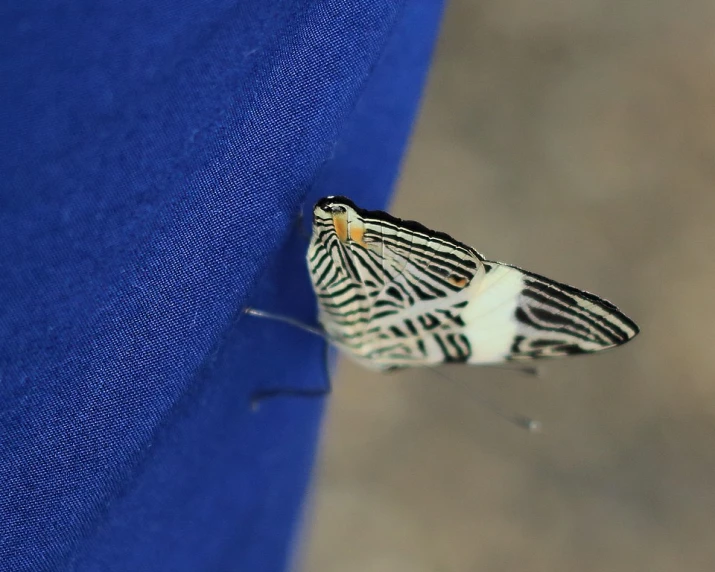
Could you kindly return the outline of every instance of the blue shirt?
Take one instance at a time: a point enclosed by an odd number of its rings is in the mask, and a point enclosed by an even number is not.
[[[278,571],[288,566],[304,493],[310,477],[324,399],[284,394],[253,405],[251,396],[260,390],[321,389],[327,385],[324,341],[300,330],[242,314],[247,303],[314,323],[315,307],[305,268],[305,226],[317,197],[344,194],[370,209],[384,206],[394,182],[425,75],[441,9],[438,0],[226,1],[87,1],[60,3],[39,0],[26,4],[10,3],[0,13],[0,366],[0,570],[155,571],[237,570]]]

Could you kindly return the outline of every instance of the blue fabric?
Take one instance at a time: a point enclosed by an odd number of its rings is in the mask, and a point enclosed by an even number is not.
[[[312,203],[321,195],[344,194],[369,207],[383,206],[393,184],[422,85],[441,9],[441,1],[338,0],[317,2],[291,1],[96,1],[7,3],[0,10],[0,359],[0,570],[93,570],[285,570],[311,471],[323,400],[284,395],[251,406],[251,396],[259,389],[321,388],[327,385],[323,341],[299,330],[241,314],[247,303],[314,322],[315,308],[303,260],[307,239],[295,223],[302,208],[309,222]]]

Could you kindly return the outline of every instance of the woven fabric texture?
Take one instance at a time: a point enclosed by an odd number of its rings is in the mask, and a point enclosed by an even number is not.
[[[0,8],[0,396],[0,571],[278,570],[288,567],[311,471],[324,399],[283,395],[251,405],[255,391],[326,387],[325,342],[298,329],[241,314],[248,303],[313,323],[315,308],[304,263],[305,230],[315,198],[344,193],[368,208],[384,206],[395,179],[424,80],[441,10],[441,2],[383,0],[103,1],[58,3],[42,0]]]

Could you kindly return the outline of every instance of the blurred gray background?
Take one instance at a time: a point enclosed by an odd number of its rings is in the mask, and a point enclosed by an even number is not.
[[[601,571],[715,571],[715,120],[715,2],[663,0],[452,0],[448,5],[423,106],[391,213],[448,233],[494,259],[506,261],[597,293],[615,303],[640,324],[643,333],[627,346],[605,354],[544,363],[540,380],[500,370],[444,367],[453,384],[426,370],[380,376],[342,359],[330,402],[319,467],[300,558],[304,572]],[[542,421],[545,432],[537,436],[518,429],[474,404],[475,394]]]

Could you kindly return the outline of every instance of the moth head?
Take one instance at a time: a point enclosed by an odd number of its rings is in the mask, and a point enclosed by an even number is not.
[[[356,213],[357,208],[351,200],[345,197],[339,196],[329,196],[321,199],[315,204],[313,211],[314,219],[329,219],[336,215],[344,215],[349,212]]]
[[[367,245],[363,239],[365,232],[365,225],[362,216],[358,213],[357,208],[350,200],[344,197],[334,196],[330,196],[322,199],[317,202],[314,208],[314,225],[332,225],[335,233],[342,244],[355,243],[367,248]]]

